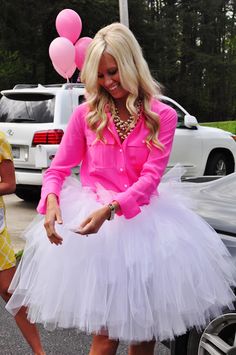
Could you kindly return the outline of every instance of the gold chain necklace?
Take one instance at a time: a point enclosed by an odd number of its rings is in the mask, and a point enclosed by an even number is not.
[[[131,132],[135,127],[139,119],[141,111],[142,104],[141,100],[139,100],[136,107],[137,107],[137,117],[130,115],[128,119],[126,120],[125,121],[120,118],[119,113],[119,112],[116,106],[114,106],[113,119],[117,132],[121,140],[125,140]]]

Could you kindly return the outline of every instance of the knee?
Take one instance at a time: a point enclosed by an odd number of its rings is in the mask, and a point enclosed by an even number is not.
[[[145,354],[148,355],[152,355],[154,354],[155,342],[156,341],[149,341],[147,342],[142,342],[135,345],[131,345],[129,348],[129,355],[141,355]]]
[[[116,352],[117,348],[117,342],[107,339],[108,340],[103,341],[101,345],[101,354],[112,355]]]
[[[90,355],[96,354],[97,355],[114,355],[116,352],[118,345],[118,341],[109,339],[107,336],[94,336],[91,350]]]
[[[0,294],[3,299],[3,300],[7,302],[10,298],[11,294],[9,294],[7,286],[6,288],[2,287],[0,289]]]

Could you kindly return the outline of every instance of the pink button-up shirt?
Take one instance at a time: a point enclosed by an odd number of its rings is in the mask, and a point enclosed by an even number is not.
[[[160,118],[160,124],[159,141],[165,146],[162,150],[153,146],[150,150],[145,143],[145,139],[149,132],[145,124],[145,118],[142,114],[136,126],[126,139],[121,143],[110,114],[108,111],[108,124],[104,131],[105,143],[96,139],[96,134],[88,128],[86,121],[86,114],[88,110],[86,103],[79,106],[72,115],[61,143],[55,157],[52,162],[50,168],[44,173],[41,199],[37,209],[39,213],[45,214],[46,208],[46,198],[49,193],[55,193],[60,199],[60,192],[65,178],[70,175],[72,168],[81,164],[80,175],[80,179],[83,186],[87,186],[96,192],[98,185],[102,186],[107,190],[113,191],[113,200],[119,201],[120,209],[119,215],[123,215],[127,218],[132,218],[140,212],[140,206],[144,205],[149,203],[151,195],[157,192],[157,188],[168,162],[176,126],[177,116],[175,110],[163,103],[157,100],[153,100],[152,105],[152,111],[156,112]]]

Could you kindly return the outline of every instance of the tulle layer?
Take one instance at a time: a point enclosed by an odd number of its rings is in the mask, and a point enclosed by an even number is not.
[[[22,304],[28,307],[28,317],[33,322],[43,323],[47,329],[74,327],[89,333],[100,333],[106,331],[111,338],[132,342],[155,339],[160,340],[171,339],[176,335],[184,334],[188,328],[204,326],[211,318],[221,313],[224,307],[233,308],[234,294],[231,287],[235,285],[235,268],[227,250],[218,236],[208,224],[188,208],[174,195],[170,188],[165,188],[162,184],[160,196],[153,197],[150,205],[142,207],[142,212],[131,220],[116,216],[113,221],[106,221],[97,234],[83,237],[72,231],[94,210],[100,207],[101,203],[97,201],[94,194],[87,189],[83,189],[77,180],[69,177],[64,186],[61,197],[62,216],[64,222],[62,226],[57,226],[58,233],[62,235],[64,240],[61,246],[50,245],[43,227],[43,218],[39,217],[27,230],[25,236],[27,240],[24,255],[11,285],[11,291],[16,290],[6,308],[14,314]]]

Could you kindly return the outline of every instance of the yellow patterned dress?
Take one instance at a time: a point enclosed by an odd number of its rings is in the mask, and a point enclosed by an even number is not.
[[[6,214],[3,198],[4,197],[0,196],[0,271],[7,269],[8,269],[14,266],[16,261],[14,252],[8,232],[6,226],[6,217],[5,212]],[[5,136],[1,131],[0,134],[0,164],[1,164],[3,160],[13,160],[12,151],[11,153],[11,148],[5,137]]]

